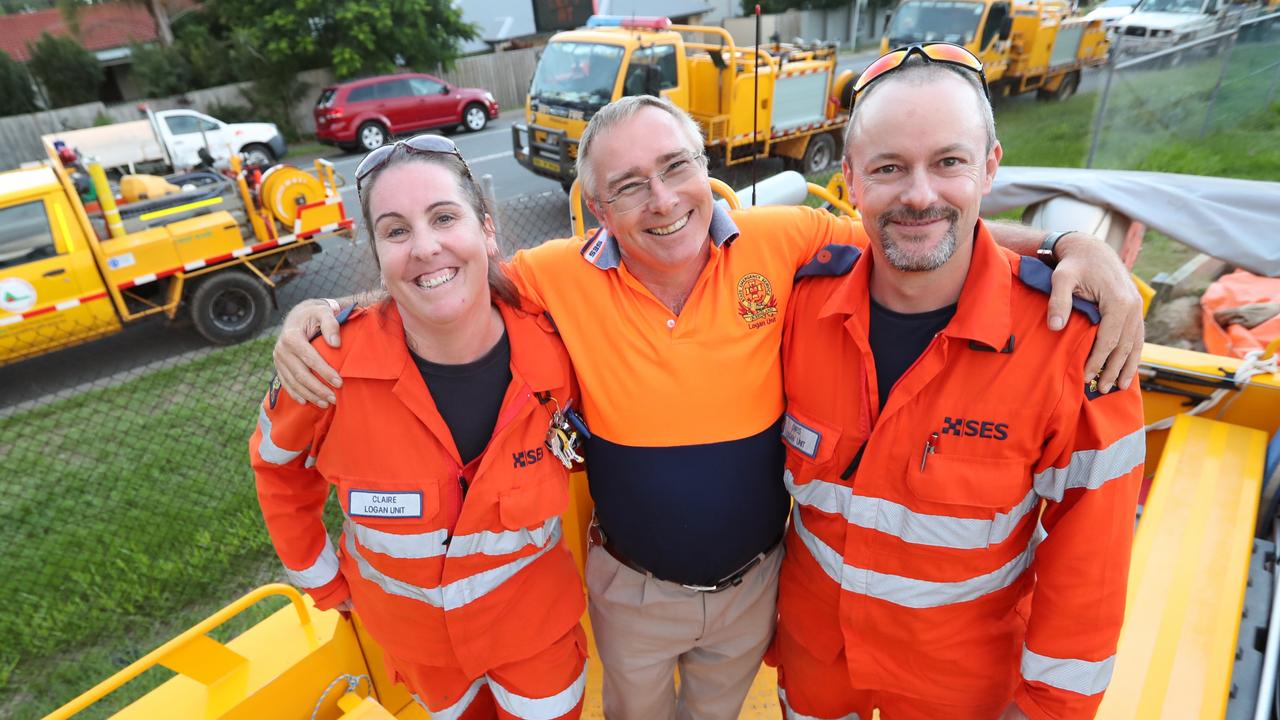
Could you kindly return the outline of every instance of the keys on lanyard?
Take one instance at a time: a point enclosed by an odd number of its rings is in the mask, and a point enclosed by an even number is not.
[[[582,444],[582,438],[571,419],[575,419],[572,410],[572,398],[566,404],[565,408],[561,409],[556,401],[555,410],[552,414],[545,444],[554,456],[559,459],[566,469],[572,469],[574,463],[581,463],[585,460],[578,452]]]

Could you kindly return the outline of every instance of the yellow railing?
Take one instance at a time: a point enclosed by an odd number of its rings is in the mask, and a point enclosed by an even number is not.
[[[288,598],[296,610],[301,624],[309,635],[313,633],[310,614],[299,591],[290,586],[278,583],[263,586],[251,591],[176,637],[110,677],[47,716],[44,720],[63,720],[77,714],[155,666],[160,665],[205,685],[211,685],[244,666],[247,659],[211,638],[207,634],[258,602],[270,596],[283,596]]]

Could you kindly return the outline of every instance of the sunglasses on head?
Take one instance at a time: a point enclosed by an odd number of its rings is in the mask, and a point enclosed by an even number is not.
[[[397,149],[404,147],[407,154],[448,154],[456,156],[462,161],[464,170],[469,180],[471,176],[469,167],[454,142],[443,136],[431,134],[421,134],[411,138],[382,146],[368,153],[357,166],[355,174],[358,195],[361,191],[361,184],[369,175],[385,166]]]
[[[893,50],[883,55],[868,66],[853,86],[853,98],[855,102],[858,95],[875,81],[902,67],[913,54],[919,54],[926,62],[930,62],[958,66],[974,72],[978,75],[984,93],[990,101],[990,92],[981,60],[962,46],[941,42],[915,43],[914,44]]]

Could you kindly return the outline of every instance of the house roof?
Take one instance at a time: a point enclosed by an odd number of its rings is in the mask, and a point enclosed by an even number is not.
[[[144,6],[124,3],[82,5],[78,11],[80,33],[77,39],[88,51],[95,52],[126,46],[131,42],[145,43],[154,41],[157,37],[154,23]],[[59,9],[49,9],[35,12],[0,16],[0,49],[8,53],[13,59],[23,62],[29,60],[28,44],[33,44],[46,32],[52,35],[71,35]]]

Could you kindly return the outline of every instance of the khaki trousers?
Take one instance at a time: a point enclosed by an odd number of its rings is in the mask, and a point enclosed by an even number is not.
[[[599,546],[591,545],[585,569],[589,613],[604,673],[603,700],[605,717],[609,720],[736,720],[772,637],[775,622],[778,574],[783,554],[781,543],[745,575],[741,584],[718,593],[700,593],[637,572],[623,565]],[[677,694],[673,672],[679,668],[680,686]]]

